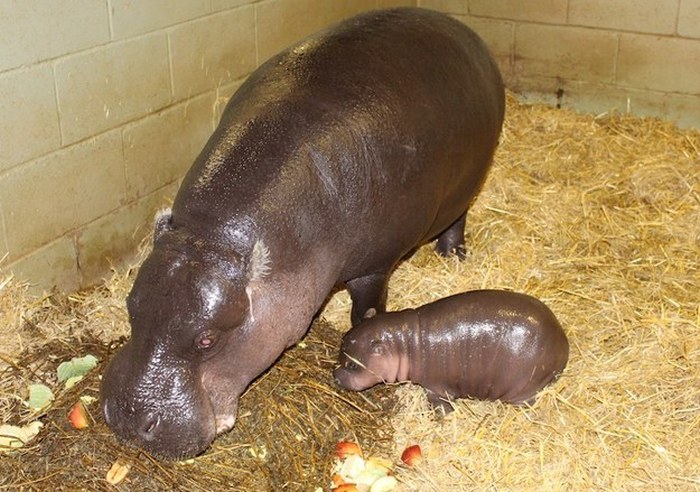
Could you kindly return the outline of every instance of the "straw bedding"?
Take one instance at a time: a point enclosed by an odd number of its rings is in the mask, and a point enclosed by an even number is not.
[[[419,466],[394,470],[404,490],[700,490],[700,187],[700,132],[679,130],[661,121],[608,114],[596,117],[539,106],[522,105],[510,97],[504,131],[493,170],[467,218],[467,260],[462,262],[437,256],[429,245],[420,249],[393,274],[389,295],[390,310],[416,306],[454,293],[477,288],[499,288],[529,293],[543,300],[558,316],[572,344],[569,365],[559,380],[542,392],[533,407],[515,407],[493,402],[456,401],[454,412],[444,417],[431,410],[420,387],[397,385],[349,394],[333,385],[330,375],[342,331],[349,329],[347,293],[334,295],[302,344],[289,352],[244,395],[238,426],[192,463],[165,463],[115,442],[95,406],[90,407],[91,427],[80,432],[68,426],[64,414],[80,394],[97,395],[102,364],[73,390],[60,390],[55,381],[55,367],[63,360],[90,352],[105,361],[129,332],[123,306],[134,272],[119,270],[100,287],[72,295],[53,294],[38,300],[28,296],[22,283],[0,275],[0,350],[5,369],[0,375],[0,410],[4,423],[23,424],[40,418],[45,428],[26,448],[0,456],[0,488],[31,490],[114,489],[103,480],[109,467],[117,458],[133,465],[120,490],[311,490],[329,485],[333,446],[338,439],[356,439],[365,450],[395,460],[406,445],[419,443],[426,460]],[[58,394],[52,408],[36,416],[23,405],[28,383],[44,381]]]

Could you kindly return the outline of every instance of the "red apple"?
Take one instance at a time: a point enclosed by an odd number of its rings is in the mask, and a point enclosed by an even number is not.
[[[341,459],[345,459],[349,455],[356,455],[363,456],[360,448],[356,443],[345,441],[340,441],[336,446],[336,456]]]
[[[72,407],[68,414],[68,419],[73,427],[77,429],[82,429],[88,427],[89,424],[87,414],[84,405],[79,401]]]
[[[406,448],[403,452],[401,456],[401,460],[409,466],[414,466],[418,464],[422,461],[422,454],[421,449],[419,445],[413,445]]]

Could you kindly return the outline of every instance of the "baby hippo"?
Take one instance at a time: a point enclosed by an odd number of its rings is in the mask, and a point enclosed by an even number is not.
[[[369,316],[344,336],[339,359],[340,366],[333,372],[337,383],[347,389],[359,391],[383,382],[387,383],[411,381],[425,388],[432,404],[447,407],[446,400],[465,397],[518,403],[534,401],[534,395],[561,373],[568,361],[569,345],[565,334],[551,310],[537,299],[523,294],[493,290],[478,290],[451,296],[418,308]]]

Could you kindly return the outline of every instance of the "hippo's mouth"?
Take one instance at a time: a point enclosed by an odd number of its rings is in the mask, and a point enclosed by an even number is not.
[[[226,414],[224,415],[217,415],[215,420],[216,428],[216,434],[219,435],[228,431],[232,429],[236,421],[235,415],[231,414]]]
[[[224,396],[220,391],[216,391],[218,387],[217,380],[205,373],[201,379],[202,386],[209,401],[209,406],[214,416],[216,436],[229,431],[234,427],[237,417],[238,398],[232,395]]]

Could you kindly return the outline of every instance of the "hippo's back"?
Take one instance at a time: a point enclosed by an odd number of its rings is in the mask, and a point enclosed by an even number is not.
[[[173,206],[173,220],[194,229],[200,223],[234,230],[239,222],[253,223],[294,237],[300,253],[324,241],[350,265],[343,276],[350,279],[361,271],[394,263],[415,246],[435,236],[463,214],[485,178],[500,132],[504,111],[504,89],[498,68],[478,36],[466,26],[444,14],[416,8],[400,8],[370,12],[344,21],[302,41],[267,61],[254,72],[228,103],[220,125],[186,177]],[[373,248],[371,266],[366,260],[369,241]]]
[[[428,385],[457,395],[517,402],[527,400],[563,370],[568,359],[569,343],[557,318],[545,304],[532,296],[513,292],[489,290],[478,290],[451,296],[419,308],[421,353],[424,357],[420,362],[422,366],[421,373]]]

